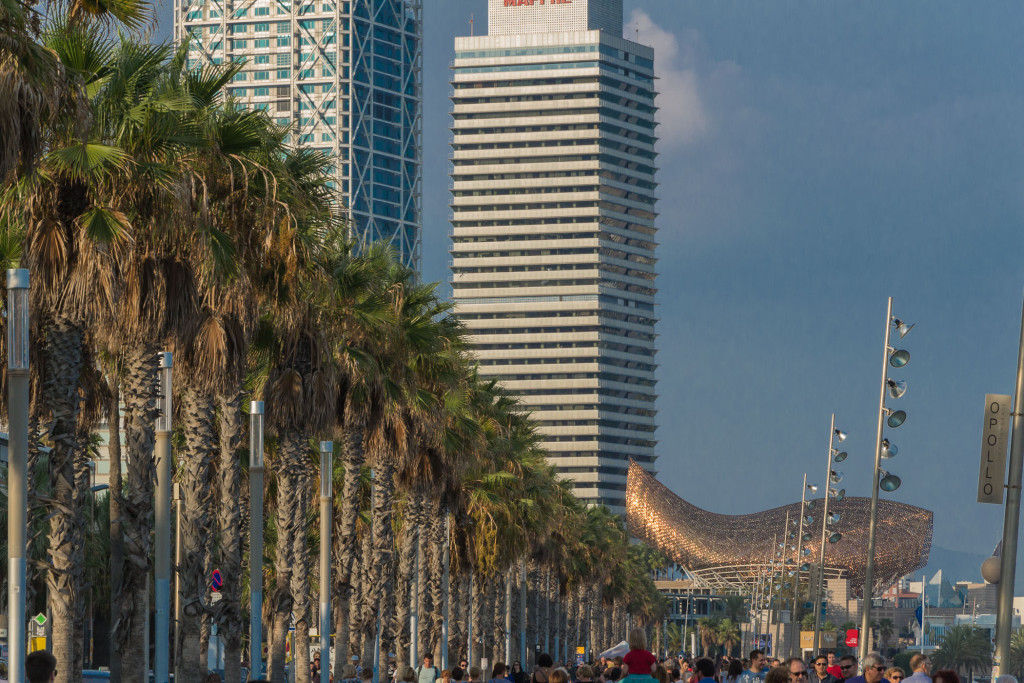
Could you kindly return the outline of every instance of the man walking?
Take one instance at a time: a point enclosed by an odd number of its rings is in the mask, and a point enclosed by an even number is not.
[[[28,654],[25,659],[25,674],[26,678],[29,683],[52,683],[56,678],[56,659],[50,652],[43,650],[39,650]]]
[[[842,676],[843,681],[849,680],[857,677],[858,672],[857,667],[857,662],[856,658],[850,655],[845,655],[839,659],[839,666]]]
[[[925,655],[918,653],[911,657],[909,666],[912,671],[912,675],[905,679],[903,683],[931,683],[930,670],[931,666],[930,659]]]
[[[764,667],[766,662],[766,658],[763,652],[758,649],[750,651],[749,660],[749,669],[742,674],[749,683],[755,683],[758,681],[764,681],[766,674]]]
[[[792,656],[786,659],[782,666],[788,670],[789,678],[790,683],[808,683],[808,670],[803,660],[799,657]]]
[[[417,683],[434,683],[440,676],[440,671],[433,663],[433,655],[430,653],[426,653],[423,658],[422,666],[417,667],[416,671],[417,677]]]
[[[852,678],[846,678],[847,683],[889,683],[889,681],[882,676],[886,669],[883,659],[877,653],[869,653],[862,661],[863,674]],[[845,662],[845,657],[841,660],[841,667]]]
[[[828,657],[824,654],[819,654],[813,661],[814,674],[811,677],[811,683],[839,683],[839,679],[828,671]]]

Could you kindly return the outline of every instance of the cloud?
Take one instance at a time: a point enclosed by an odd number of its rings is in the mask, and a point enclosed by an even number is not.
[[[656,100],[659,110],[656,118],[659,124],[658,133],[660,141],[659,148],[664,149],[695,142],[707,135],[711,127],[710,118],[701,97],[696,63],[696,51],[701,39],[694,33],[687,33],[681,54],[679,42],[674,34],[659,27],[646,12],[634,10],[625,29],[626,38],[633,40],[638,37],[640,43],[653,47],[655,52],[655,73],[658,79],[656,86],[659,93]]]

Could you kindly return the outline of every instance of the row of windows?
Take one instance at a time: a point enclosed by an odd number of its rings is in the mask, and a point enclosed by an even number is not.
[[[473,348],[478,351],[499,350],[518,350],[563,349],[574,348],[583,349],[591,351],[608,350],[651,357],[656,356],[656,350],[637,346],[602,341],[598,342],[592,341],[578,342],[559,341],[555,342],[484,344],[474,344]],[[465,316],[457,316],[461,319]]]
[[[614,264],[594,263],[575,263],[573,264],[550,264],[503,266],[467,266],[453,265],[451,269],[454,275],[519,273],[536,272],[557,273],[577,271],[602,271],[628,277],[653,281],[656,277],[654,273],[625,268]]]
[[[626,431],[646,432],[649,433],[656,431],[656,425],[648,425],[604,419],[558,420],[535,419],[537,424],[540,428],[551,427],[601,427]]]
[[[656,334],[618,328],[606,325],[600,326],[572,326],[566,327],[548,326],[511,330],[507,327],[472,329],[472,335],[477,336],[494,335],[499,336],[522,335],[557,334],[595,332],[626,338],[652,342],[656,340]]]
[[[628,369],[652,372],[658,368],[656,364],[643,363],[605,356],[596,356],[594,357],[577,357],[565,358],[561,357],[541,358],[521,358],[479,359],[479,366],[484,367],[513,366],[517,367],[535,365],[558,365],[562,366],[582,364],[591,364],[608,365]]]
[[[589,404],[578,404],[548,405],[540,404],[527,406],[532,413],[543,412],[562,412],[585,411],[592,412],[596,410],[597,412],[613,415],[634,415],[644,417],[655,417],[657,412],[654,410],[623,406],[615,406],[604,404],[593,403]]]
[[[654,394],[629,391],[600,387],[602,388],[576,388],[558,389],[554,388],[538,389],[525,388],[516,390],[516,394],[521,397],[530,396],[566,396],[579,395],[590,396],[594,395],[640,402],[654,403],[656,398]]]
[[[611,436],[605,434],[601,434],[596,436],[580,435],[549,436],[545,435],[542,437],[544,442],[566,443],[583,442],[589,442],[608,443],[629,446],[649,448],[653,448],[657,445],[657,441],[626,438]],[[641,457],[630,455],[634,459],[641,462]]]
[[[556,178],[579,177],[591,178],[595,176],[628,185],[635,186],[641,189],[655,190],[658,184],[640,179],[635,176],[622,174],[610,169],[601,169],[596,171],[592,169],[581,169],[579,170],[550,170],[521,173],[464,174],[458,175],[453,174],[453,182],[466,182],[500,180],[510,180],[528,178]]]
[[[594,379],[644,387],[655,387],[656,380],[630,375],[626,375],[610,372],[571,372],[569,373],[558,373],[496,374],[491,376],[504,381],[529,381],[552,380],[577,380]]]
[[[463,320],[481,320],[498,319],[509,320],[518,319],[591,317],[598,316],[603,319],[608,319],[640,325],[648,325],[652,326],[656,324],[657,319],[603,309],[601,310],[535,311],[521,311],[502,313],[459,313],[458,317]],[[602,300],[606,303],[616,304],[618,301],[612,301],[613,297],[602,295]]]
[[[577,107],[554,110],[550,109],[525,110],[485,112],[466,112],[452,113],[453,121],[471,121],[475,122],[488,119],[521,119],[534,118],[541,119],[555,115],[562,117],[573,116],[584,116],[599,113],[609,119],[622,121],[632,125],[650,130],[652,134],[656,125],[652,116],[639,117],[625,112],[620,112],[594,107]]]
[[[609,154],[592,154],[574,155],[569,154],[565,155],[544,155],[525,157],[510,157],[487,159],[453,159],[453,165],[456,171],[461,167],[512,164],[538,164],[542,163],[563,164],[576,162],[597,161],[613,164],[632,171],[637,171],[651,176],[655,174],[657,168]],[[530,177],[534,177],[531,173]]]
[[[453,82],[453,92],[457,95],[468,91],[486,89],[529,88],[536,88],[538,92],[549,92],[561,90],[560,86],[569,85],[592,85],[615,89],[637,95],[653,101],[657,93],[652,89],[647,89],[639,86],[635,83],[618,78],[613,74],[603,74],[596,76],[568,76],[523,78],[511,80],[497,76],[493,79],[482,76],[472,81],[459,81]]]
[[[533,140],[514,142],[460,143],[456,141],[450,145],[454,153],[469,151],[488,151],[559,148],[563,147],[576,147],[599,146],[611,150],[647,159],[653,161],[657,155],[654,151],[617,142],[604,138],[580,139]]]

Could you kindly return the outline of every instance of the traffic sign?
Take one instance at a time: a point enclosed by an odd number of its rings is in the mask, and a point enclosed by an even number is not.
[[[42,627],[46,624],[47,620],[46,616],[42,613],[38,613],[32,620],[40,627]]]
[[[213,591],[218,591],[222,588],[223,584],[223,579],[221,574],[219,570],[215,569],[212,573],[211,587]]]

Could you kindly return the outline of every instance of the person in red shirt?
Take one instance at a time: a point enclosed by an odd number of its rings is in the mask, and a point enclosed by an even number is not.
[[[827,672],[838,679],[842,680],[844,677],[840,667],[836,660],[836,656],[834,652],[827,652]]]
[[[635,628],[629,631],[628,643],[631,650],[623,658],[624,674],[632,676],[653,676],[657,666],[657,660],[653,654],[647,650],[645,630],[639,628]]]

